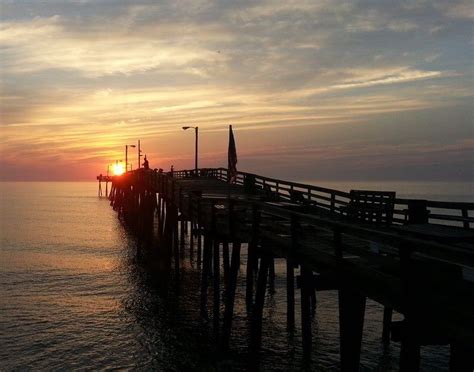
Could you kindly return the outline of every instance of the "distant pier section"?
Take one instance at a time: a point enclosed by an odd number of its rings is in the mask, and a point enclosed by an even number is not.
[[[102,184],[105,183],[105,196],[108,196],[109,192],[108,188],[108,184],[112,182],[112,181],[115,176],[105,175],[99,174],[96,178],[98,182],[98,196],[104,196],[102,188]]]

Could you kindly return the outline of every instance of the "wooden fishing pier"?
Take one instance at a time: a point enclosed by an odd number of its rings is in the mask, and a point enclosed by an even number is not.
[[[345,371],[359,371],[366,298],[384,305],[382,342],[388,343],[392,340],[401,343],[400,371],[418,371],[420,362],[420,346],[432,344],[450,344],[450,371],[472,371],[474,367],[474,244],[473,217],[474,203],[464,203],[401,199],[392,192],[354,190],[350,193],[238,172],[236,182],[230,185],[227,168],[206,169],[165,172],[141,169],[106,179],[113,185],[108,196],[114,209],[140,240],[151,241],[151,236],[156,235],[166,244],[160,244],[161,256],[178,278],[185,255],[185,244],[191,258],[196,257],[201,271],[201,316],[211,320],[223,352],[229,348],[234,310],[234,303],[241,250],[247,249],[247,260],[245,269],[246,303],[252,322],[249,350],[257,359],[261,345],[262,321],[267,285],[274,275],[274,259],[286,260],[286,300],[287,328],[290,333],[295,329],[295,313],[300,311],[303,354],[304,358],[310,358],[312,347],[311,319],[316,307],[318,290],[338,290],[340,330],[340,370]],[[403,315],[403,322],[392,322],[393,310]],[[294,307],[298,290],[302,300],[300,310]]]

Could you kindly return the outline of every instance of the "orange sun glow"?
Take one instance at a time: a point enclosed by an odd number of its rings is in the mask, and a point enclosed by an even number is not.
[[[122,175],[124,172],[125,171],[124,166],[122,163],[115,163],[113,166],[113,174],[116,175]]]

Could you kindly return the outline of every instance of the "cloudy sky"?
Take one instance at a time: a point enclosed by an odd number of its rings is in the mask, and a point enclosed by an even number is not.
[[[154,1],[96,0],[0,1],[0,156],[0,178],[6,180],[91,180],[111,163],[124,158],[124,146],[140,139],[153,167],[192,168],[194,137],[191,131],[181,131],[182,125],[198,125],[200,130],[201,166],[226,166],[227,126],[233,123],[241,169],[289,179],[354,180],[473,180],[473,102],[474,74],[473,29],[474,7],[470,1],[353,1],[323,0],[303,1],[279,0],[265,2],[247,1]]]

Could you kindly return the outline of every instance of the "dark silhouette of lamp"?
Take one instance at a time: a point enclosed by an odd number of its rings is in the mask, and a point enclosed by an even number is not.
[[[134,148],[137,146],[135,145],[125,145],[125,170],[127,173],[128,169],[128,147]]]
[[[198,127],[190,126],[183,126],[182,129],[185,130],[192,128],[195,129],[195,171],[196,177],[198,174]]]

